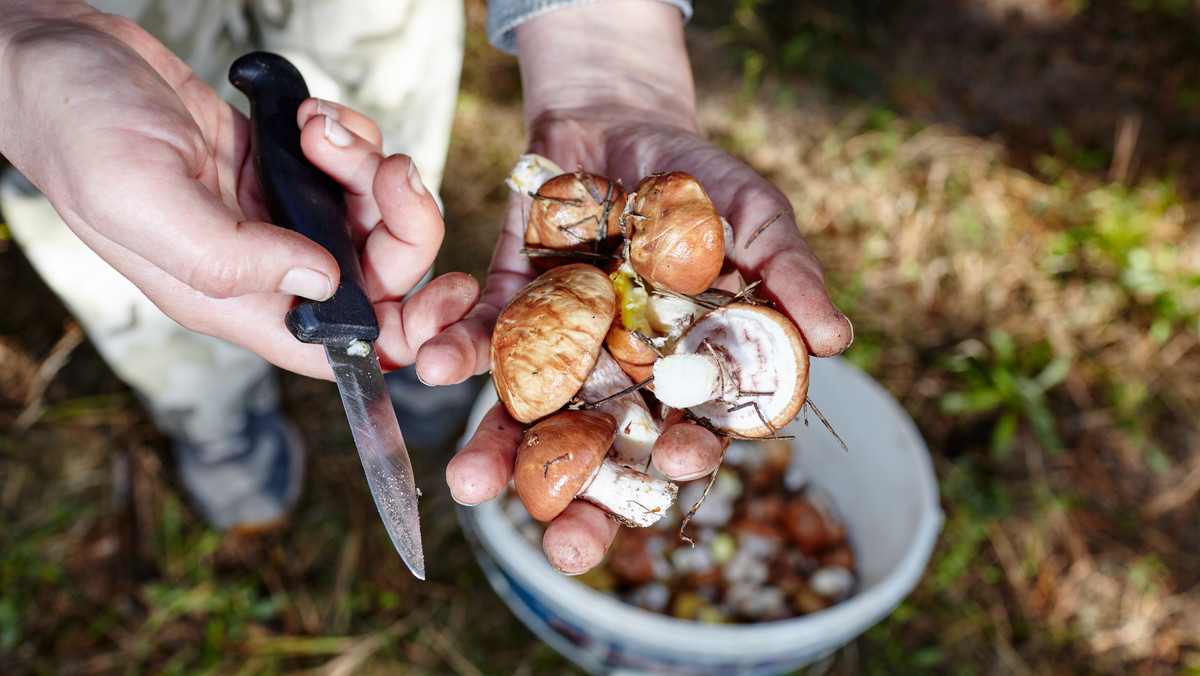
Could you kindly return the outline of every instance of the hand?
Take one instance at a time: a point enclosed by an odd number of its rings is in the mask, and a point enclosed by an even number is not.
[[[676,169],[694,174],[735,230],[734,247],[726,253],[746,281],[762,280],[761,296],[773,301],[799,325],[814,356],[830,356],[845,350],[852,338],[851,325],[825,293],[822,268],[798,230],[785,195],[751,169],[698,136],[691,76],[678,12],[662,3],[633,0],[581,5],[549,12],[517,28],[531,151],[545,155],[565,169],[581,168],[635,185],[645,174]],[[512,196],[482,299],[468,318],[423,345],[418,355],[418,368],[426,382],[449,383],[486,370],[491,328],[502,305],[536,274],[519,252],[523,242],[522,215],[529,212],[527,197]],[[453,497],[463,504],[476,504],[499,495],[511,476],[515,452],[524,428],[498,406],[484,419],[474,437],[451,462],[446,473]],[[600,562],[618,528],[599,508],[578,500],[546,530],[543,544],[548,560],[563,573],[582,573]],[[724,444],[703,428],[674,420],[665,429],[652,454],[655,467],[672,479],[696,478],[716,470]],[[774,222],[750,242],[756,231],[774,218]]]
[[[40,3],[7,1],[0,3],[6,18],[0,29],[0,68],[11,76],[0,79],[0,152],[44,192],[72,230],[94,251],[131,281],[172,318],[191,329],[239,343],[281,367],[310,376],[333,377],[320,347],[300,343],[286,331],[282,319],[297,295],[322,301],[336,288],[340,274],[333,258],[318,245],[297,234],[270,224],[256,187],[249,151],[248,120],[201,81],[179,59],[135,24],[76,2]],[[361,246],[364,274],[382,326],[377,348],[385,369],[412,362],[420,342],[462,316],[477,299],[477,284],[465,274],[436,279],[403,305],[399,302],[431,265],[442,240],[443,226],[437,206],[407,156],[382,157],[378,128],[368,118],[335,104],[310,100],[301,107],[298,119],[305,156],[344,186],[354,235]]]

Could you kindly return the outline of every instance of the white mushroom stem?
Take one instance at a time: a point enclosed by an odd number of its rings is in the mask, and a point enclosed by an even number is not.
[[[637,465],[645,461],[651,454],[654,444],[660,433],[659,425],[651,414],[640,394],[635,391],[616,396],[612,396],[635,384],[606,349],[601,351],[598,359],[576,396],[586,402],[598,402],[596,409],[611,414],[617,421],[617,435],[613,442],[613,448],[616,460],[624,464]]]
[[[523,194],[532,194],[537,192],[545,182],[554,177],[564,173],[562,169],[551,160],[543,156],[535,154],[524,154],[519,157],[518,161],[505,180],[506,185],[513,191]]]
[[[589,480],[576,496],[600,506],[616,520],[624,525],[642,527],[651,525],[663,517],[674,503],[678,490],[677,484],[656,478],[606,458],[597,468]]]
[[[687,327],[708,310],[685,297],[667,295],[660,293],[650,293],[646,303],[646,318],[655,335],[651,340],[656,347],[661,349],[672,345]]]
[[[699,353],[695,354],[680,353],[666,356],[656,360],[653,366],[654,386],[654,394],[665,405],[680,409],[694,407],[721,397],[725,389],[725,380],[721,363],[713,355]]]

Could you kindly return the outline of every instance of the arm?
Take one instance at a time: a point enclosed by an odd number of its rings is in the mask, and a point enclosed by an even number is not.
[[[684,170],[699,178],[718,209],[734,225],[735,246],[728,254],[746,281],[763,280],[764,296],[774,301],[802,328],[811,353],[823,357],[841,352],[851,342],[851,325],[825,293],[821,266],[800,235],[785,195],[754,171],[698,136],[695,95],[679,10],[670,4],[645,0],[616,0],[575,5],[536,15],[515,28],[515,36],[525,91],[525,114],[531,152],[542,153],[563,167],[579,166],[632,185],[649,172]],[[480,303],[469,318],[422,347],[417,365],[428,382],[450,382],[487,369],[487,343],[500,306],[534,275],[522,256],[524,198],[513,196]],[[479,432],[450,463],[447,476],[454,498],[473,505],[499,494],[510,475],[520,427],[499,409],[483,422]],[[544,545],[548,559],[561,570],[580,573],[600,562],[617,529],[599,510],[578,501],[548,528]],[[692,477],[712,471],[719,460],[721,444],[711,434],[688,422],[668,427],[654,452],[654,464],[670,477]],[[783,216],[746,247],[755,230],[782,212]]]
[[[98,12],[83,2],[0,1],[0,152],[42,190],[74,233],[174,319],[189,328],[233,341],[292,371],[330,378],[320,347],[299,344],[285,329],[281,320],[296,295],[319,300],[328,297],[339,280],[336,264],[324,250],[301,236],[270,224],[257,192],[249,156],[247,120],[151,36],[128,20]],[[385,334],[378,347],[386,366],[407,363],[427,333],[460,317],[474,298],[460,278],[428,287],[413,304],[439,308],[431,320],[405,320],[399,300],[429,266],[442,239],[442,223],[433,197],[423,190],[406,157],[384,158],[379,149],[379,131],[369,119],[334,104],[309,100],[299,115],[305,155],[343,185],[358,239],[363,242],[364,266]],[[403,210],[406,217],[403,233],[388,228]],[[440,295],[456,298],[455,302],[437,302]]]

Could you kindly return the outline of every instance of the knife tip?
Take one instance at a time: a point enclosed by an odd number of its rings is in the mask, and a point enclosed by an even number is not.
[[[411,571],[416,578],[422,581],[426,580],[426,574],[423,557],[416,561],[406,561]]]

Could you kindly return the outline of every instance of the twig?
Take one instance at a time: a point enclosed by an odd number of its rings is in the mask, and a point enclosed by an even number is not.
[[[636,391],[644,387],[653,382],[653,376],[649,376],[644,380],[633,385],[629,386],[593,402],[580,402],[577,406],[571,406],[580,410],[590,410],[598,407],[605,402]]]
[[[1148,518],[1157,517],[1165,513],[1179,508],[1194,498],[1200,491],[1200,457],[1195,461],[1193,469],[1174,487],[1161,493],[1143,507],[1143,515]]]
[[[48,385],[67,362],[73,350],[81,344],[84,338],[84,333],[78,323],[71,322],[62,336],[53,347],[47,357],[43,360],[27,390],[24,408],[10,428],[12,433],[18,436],[23,434],[34,424],[44,411],[44,396]]]
[[[522,248],[520,251],[521,254],[532,257],[550,257],[577,258],[592,261],[598,261],[610,259],[611,255],[582,250],[570,249],[534,248]]]
[[[806,405],[811,408],[824,425],[840,444],[844,451],[848,452],[848,448],[845,443],[833,428],[832,426],[815,405],[811,398],[805,397]],[[805,424],[807,427],[807,417],[805,420]]]
[[[771,218],[757,229],[746,242],[743,247],[744,249],[748,249],[750,245],[768,227],[775,222],[785,214],[787,213],[787,210],[780,212]]]
[[[1108,174],[1108,181],[1116,183],[1123,183],[1128,179],[1142,123],[1142,117],[1138,114],[1134,113],[1124,116],[1117,131],[1114,147],[1113,157]]]
[[[684,531],[705,499],[714,483],[730,444],[725,444],[718,461],[717,466],[713,471],[698,500],[683,518],[680,526],[679,533],[680,539],[687,543],[694,549],[696,543],[684,533]]]

